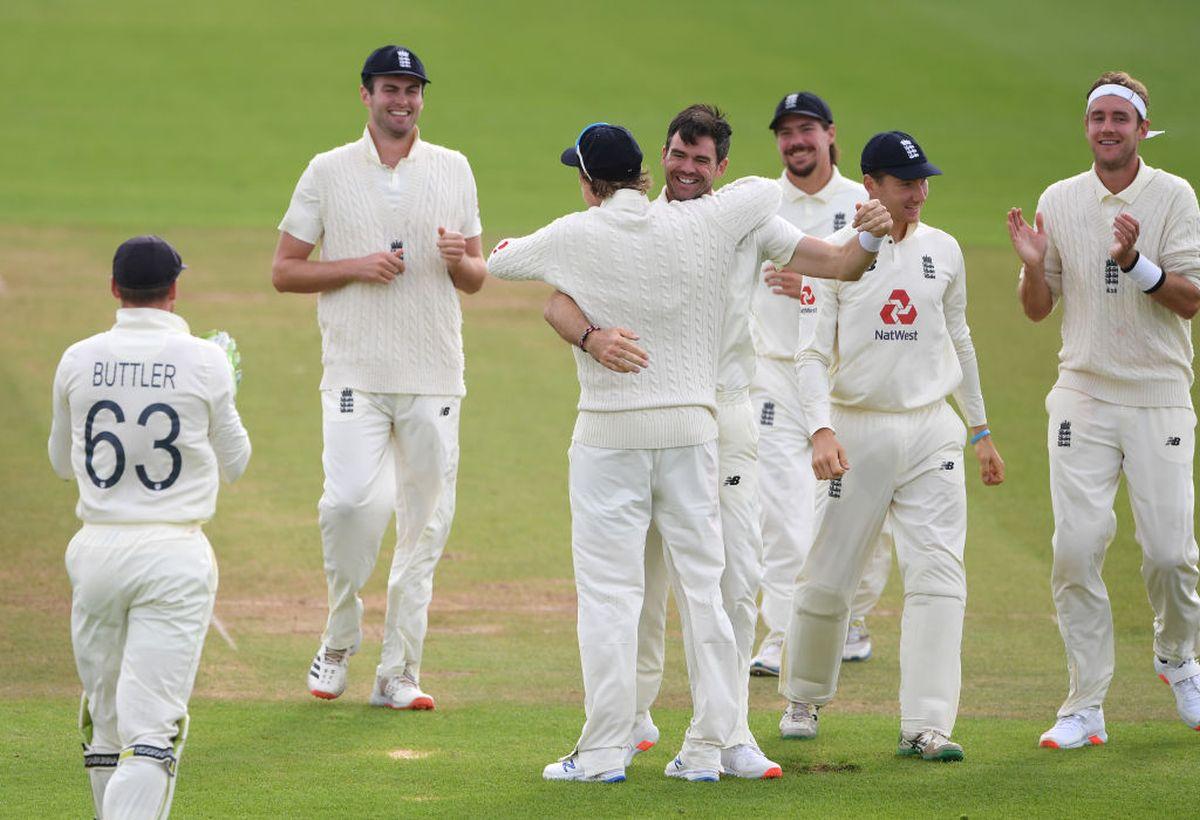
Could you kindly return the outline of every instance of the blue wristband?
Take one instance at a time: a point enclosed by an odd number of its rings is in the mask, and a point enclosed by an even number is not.
[[[991,431],[986,427],[981,430],[970,438],[970,444],[975,444],[982,439],[991,435]]]

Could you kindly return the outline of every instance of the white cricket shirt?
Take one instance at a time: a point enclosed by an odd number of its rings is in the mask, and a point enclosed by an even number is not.
[[[215,510],[219,476],[232,483],[244,472],[251,453],[250,441],[235,407],[232,371],[224,353],[215,343],[192,336],[184,319],[170,312],[152,308],[122,308],[112,329],[73,344],[62,356],[54,379],[52,427],[48,445],[51,464],[61,478],[75,478],[80,492],[76,515],[86,524],[199,524],[211,518]]]
[[[807,343],[815,326],[817,311],[817,292],[812,286],[815,280],[805,277],[800,300],[773,293],[760,271],[754,291],[752,324],[754,348],[759,356],[792,362],[802,345]],[[822,189],[811,195],[793,185],[784,171],[777,180],[782,193],[779,216],[801,229],[805,235],[827,237],[852,223],[855,216],[855,204],[866,202],[869,198],[863,185],[843,177],[835,165],[831,178]]]
[[[636,328],[653,364],[637,374],[614,374],[578,349],[574,350],[581,390],[574,440],[594,447],[652,449],[697,445],[717,438],[715,415],[717,367],[729,277],[735,269],[736,246],[775,213],[780,195],[773,181],[751,177],[726,185],[714,194],[686,202],[650,202],[641,192],[621,189],[597,207],[563,217],[529,236],[502,241],[487,260],[490,273],[503,279],[539,279],[572,297],[587,317],[600,326],[621,325]]]
[[[830,404],[883,412],[902,412],[927,406],[953,393],[969,427],[987,423],[975,354],[966,319],[966,272],[959,244],[947,233],[919,222],[910,227],[901,242],[886,238],[874,265],[856,282],[813,280],[820,306],[813,337],[797,357],[800,380],[802,420],[809,435],[830,424]],[[848,226],[830,239],[836,243],[846,242],[856,232]]]

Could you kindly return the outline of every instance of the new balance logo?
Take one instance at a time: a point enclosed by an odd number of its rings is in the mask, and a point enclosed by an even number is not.
[[[1111,294],[1116,294],[1117,290],[1119,273],[1119,268],[1115,260],[1111,259],[1106,260],[1104,274],[1105,292]]]
[[[909,159],[916,159],[920,156],[919,152],[914,145],[909,139],[901,139],[900,144],[904,149]]]
[[[1180,446],[1181,442],[1181,437],[1168,437],[1166,441],[1166,446]]]
[[[341,414],[346,414],[353,413],[354,407],[354,399],[353,392],[350,388],[346,388],[341,391],[340,398],[339,407]]]
[[[843,212],[838,212],[834,214],[833,223],[833,230],[836,231],[845,227],[846,223],[846,214]]]
[[[773,402],[768,401],[763,403],[760,418],[760,426],[773,426],[775,411],[775,406]]]
[[[1071,421],[1063,421],[1060,425],[1058,432],[1058,436],[1057,443],[1059,447],[1071,447]]]
[[[445,406],[441,408],[440,415],[444,417],[449,415],[451,411],[451,406]]]
[[[830,480],[828,491],[828,497],[832,499],[840,499],[842,490],[842,480],[839,478],[835,478]]]
[[[725,478],[724,483],[723,481],[724,486],[738,486],[740,483],[740,475],[733,475]]]
[[[891,293],[887,302],[882,308],[879,315],[884,324],[894,325],[892,324],[911,325],[916,321],[917,315],[916,306],[911,304],[909,296],[905,290],[895,289]]]
[[[923,274],[926,279],[935,279],[936,277],[934,264],[931,256],[925,254],[922,258],[922,264]]]
[[[955,468],[955,462],[951,461],[945,461],[940,464],[940,469],[944,471],[953,471]]]

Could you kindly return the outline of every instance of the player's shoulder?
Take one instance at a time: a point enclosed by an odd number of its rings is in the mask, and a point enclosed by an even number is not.
[[[105,346],[106,338],[112,330],[104,330],[79,340],[73,343],[67,347],[60,358],[60,364],[67,364],[82,357],[86,357]]]
[[[421,140],[420,145],[426,159],[446,167],[470,171],[470,164],[465,154],[458,150],[427,141]]]
[[[913,238],[918,240],[921,246],[937,249],[949,250],[961,256],[961,248],[956,238],[946,231],[923,222],[919,225]]]
[[[1183,196],[1190,199],[1195,199],[1195,190],[1187,179],[1159,168],[1149,168],[1153,175],[1150,184],[1156,186],[1177,196]]]
[[[1045,188],[1041,196],[1041,201],[1048,203],[1053,203],[1065,197],[1071,196],[1074,192],[1091,184],[1089,177],[1094,174],[1090,168],[1075,175],[1055,181]]]
[[[340,145],[318,153],[310,160],[310,166],[321,169],[338,164],[356,151],[362,151],[362,138]]]

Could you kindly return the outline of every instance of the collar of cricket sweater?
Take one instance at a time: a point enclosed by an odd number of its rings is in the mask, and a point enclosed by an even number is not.
[[[1155,170],[1139,157],[1139,170],[1133,181],[1124,190],[1114,193],[1108,190],[1100,179],[1093,164],[1090,175],[1093,192],[1098,202],[1102,202],[1109,197],[1114,197],[1126,204],[1132,204],[1152,179]]]
[[[360,141],[366,158],[371,165],[391,170],[395,170],[381,161],[375,144],[368,127],[364,126],[363,136]],[[407,162],[419,161],[425,152],[424,144],[420,137],[419,127],[414,127],[416,134],[412,145],[407,156],[400,159],[397,163],[396,168]]]

